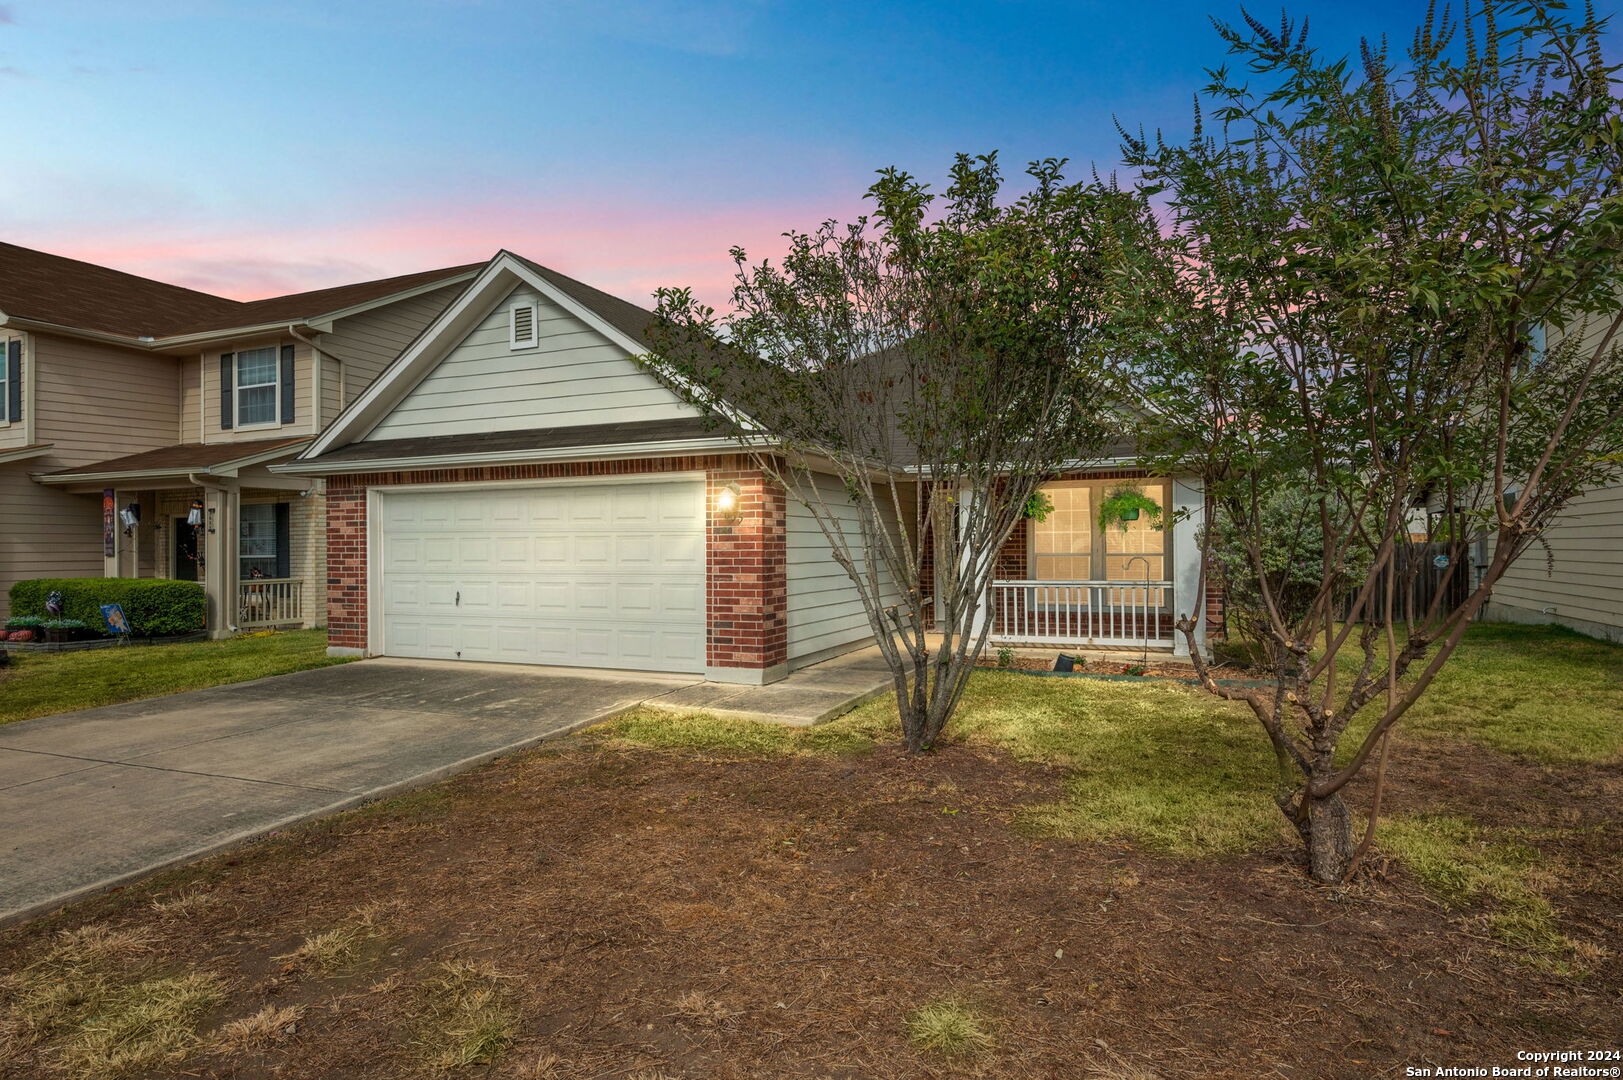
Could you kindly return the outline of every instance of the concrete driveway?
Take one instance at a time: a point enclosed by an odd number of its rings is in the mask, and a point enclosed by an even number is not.
[[[0,726],[0,925],[275,829],[417,786],[592,722],[695,682],[693,678],[475,664],[377,659]]]

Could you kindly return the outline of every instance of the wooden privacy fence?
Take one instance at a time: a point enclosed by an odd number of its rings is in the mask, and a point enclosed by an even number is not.
[[[1468,564],[1469,550],[1453,544],[1429,542],[1407,544],[1396,548],[1391,564],[1378,575],[1369,603],[1365,604],[1361,620],[1379,625],[1383,622],[1386,590],[1389,578],[1396,574],[1396,592],[1394,598],[1394,615],[1400,621],[1417,621],[1423,618],[1440,592],[1446,590],[1439,612],[1445,612],[1464,603],[1470,592],[1471,568]],[[1354,599],[1365,583],[1361,579],[1350,588],[1341,606],[1342,619],[1350,618]]]

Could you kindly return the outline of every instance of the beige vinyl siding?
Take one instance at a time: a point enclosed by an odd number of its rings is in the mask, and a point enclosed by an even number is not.
[[[640,368],[625,350],[525,285],[509,294],[446,356],[366,438],[372,440],[672,419],[695,415],[692,409]],[[514,350],[509,346],[509,310],[516,302],[537,304],[538,347]]]
[[[1623,642],[1623,483],[1589,490],[1571,501],[1544,534],[1544,544],[1535,544],[1512,565],[1493,591],[1485,617],[1523,622],[1561,624],[1591,634]],[[1577,336],[1585,349],[1598,346],[1610,322],[1595,317],[1549,333],[1551,348],[1568,336]]]
[[[9,590],[16,581],[42,577],[71,576],[101,576],[103,570],[100,496],[74,495],[42,486],[31,479],[31,473],[54,467],[43,459],[0,464],[0,619],[9,615]]]
[[[1488,617],[1524,621],[1561,623],[1589,633],[1599,633],[1623,641],[1623,484],[1590,490],[1572,501],[1544,535],[1546,547],[1535,544],[1511,566],[1494,590]]]
[[[787,651],[790,664],[798,666],[872,640],[872,631],[857,589],[843,568],[834,560],[830,543],[809,507],[790,496],[787,507],[785,548],[787,600],[786,607]],[[859,517],[839,478],[819,475],[816,486],[825,504],[837,515],[854,552],[860,556],[862,549]],[[894,512],[886,506],[884,517],[895,529]],[[891,596],[900,598],[893,588]]]
[[[179,369],[179,426],[177,443],[196,443],[205,441],[202,429],[202,394],[201,373],[203,365],[199,356],[181,358]]]
[[[103,572],[100,496],[71,494],[36,483],[30,476],[172,445],[177,433],[177,364],[175,359],[96,343],[34,334],[24,362],[33,366],[34,441],[55,444],[50,454],[0,466],[0,616],[9,608],[5,595],[15,581],[48,576],[100,576]]]
[[[175,358],[74,339],[35,335],[34,348],[36,382],[34,397],[36,441],[55,444],[51,457],[37,460],[32,471],[46,472],[173,445],[178,431],[178,365]]]
[[[318,346],[327,358],[323,376],[323,424],[329,423],[378,377],[447,305],[461,293],[467,283],[460,283],[336,321],[333,331],[318,338]]]
[[[201,356],[202,376],[202,429],[200,438],[183,440],[210,443],[249,441],[316,433],[320,426],[312,415],[311,380],[313,373],[311,348],[304,343],[282,338],[266,338],[237,342],[211,350]],[[279,347],[285,344],[294,344],[295,421],[289,424],[257,425],[245,428],[235,424],[230,430],[220,427],[220,358],[223,353],[266,347]],[[196,410],[197,400],[182,387],[176,399],[186,401],[189,410]],[[188,369],[195,387],[195,369]]]

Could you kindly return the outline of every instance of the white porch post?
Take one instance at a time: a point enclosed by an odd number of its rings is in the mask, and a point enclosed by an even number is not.
[[[1200,576],[1200,532],[1204,525],[1205,498],[1200,480],[1190,477],[1172,478],[1172,565],[1174,618],[1180,618],[1192,614],[1197,618],[1196,639],[1203,654],[1208,654],[1205,597],[1198,595]],[[1175,656],[1189,656],[1189,645],[1183,633],[1174,631],[1173,651]]]
[[[141,559],[140,522],[135,527],[131,528],[128,539],[128,567],[127,576],[133,578],[139,578],[141,574]],[[144,508],[140,506],[138,495],[136,505],[144,520]],[[122,534],[122,522],[119,530]],[[123,499],[122,494],[118,498]]]
[[[198,480],[203,489],[204,523],[202,539],[204,562],[202,574],[207,606],[207,626],[211,640],[232,637],[236,630],[238,588],[239,584],[238,564],[239,496],[235,487],[215,479],[205,483]]]
[[[990,579],[982,591],[975,609],[970,630],[971,640],[978,639],[989,619],[989,609],[992,592]],[[959,489],[957,525],[959,537],[965,535],[969,527],[969,519],[974,507],[975,494],[973,488],[965,482]],[[965,545],[956,542],[953,547],[958,553],[960,582],[971,580],[977,568],[971,565],[970,555]],[[995,551],[991,556],[995,566],[996,555]]]

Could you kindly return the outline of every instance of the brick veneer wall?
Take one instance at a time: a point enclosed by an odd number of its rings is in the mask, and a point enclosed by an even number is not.
[[[327,480],[327,619],[330,646],[360,649],[367,648],[367,488],[375,486],[462,483],[599,476],[606,477],[702,471],[707,475],[707,666],[764,670],[787,662],[786,618],[785,495],[740,454],[375,473],[334,476]],[[714,509],[718,488],[736,482],[741,490],[737,513],[723,518]]]
[[[711,508],[707,542],[708,666],[715,667],[765,669],[787,663],[786,495],[780,487],[754,468],[711,469],[707,477],[707,505]],[[739,484],[738,512],[727,516],[717,515],[715,509],[718,492],[729,483]]]

